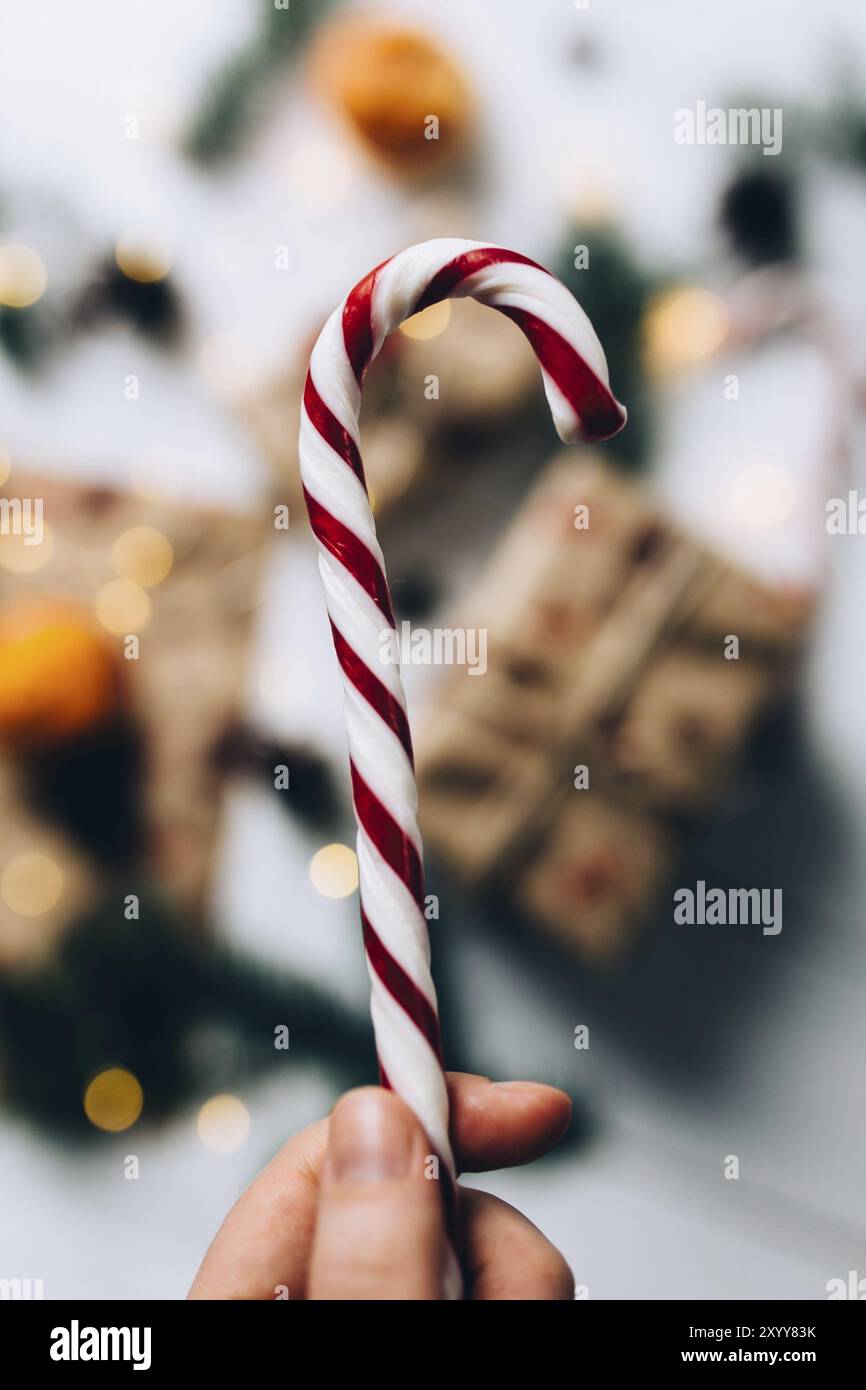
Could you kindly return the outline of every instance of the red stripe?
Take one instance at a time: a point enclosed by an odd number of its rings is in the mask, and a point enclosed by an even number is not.
[[[318,539],[348,570],[374,601],[390,626],[396,626],[387,581],[378,562],[362,541],[348,528],[323,507],[304,487],[303,491],[312,528]]]
[[[585,438],[599,440],[617,432],[624,424],[622,411],[611,392],[568,341],[542,319],[525,310],[501,306],[500,311],[513,320],[529,340],[543,368],[580,419]],[[407,887],[420,911],[424,910],[423,866],[417,847],[349,760],[357,819],[386,863]],[[363,541],[303,489],[313,529],[321,544],[341,562],[372,598],[388,622],[395,625],[390,595],[382,567]],[[377,935],[362,909],[363,939],[371,969],[429,1043],[441,1065],[441,1039],[435,1009]],[[331,623],[337,657],[348,680],[391,729],[412,760],[411,736],[404,709]],[[372,298],[380,265],[351,290],[342,312],[342,327],[346,354],[360,386],[373,352]],[[456,257],[438,271],[416,302],[413,313],[452,295],[463,280],[490,265],[511,263],[543,269],[524,255],[489,246]],[[363,483],[363,465],[355,441],[326,406],[308,374],[303,404],[314,427]],[[450,1230],[455,1230],[456,1194],[446,1167],[442,1191]],[[391,1082],[380,1062],[381,1085],[391,1090]]]
[[[351,758],[350,768],[355,808],[359,821],[383,858],[408,889],[422,914],[424,910],[424,880],[422,863],[416,847],[362,777]]]
[[[540,318],[526,310],[493,305],[516,323],[528,338],[542,365],[581,420],[584,436],[590,440],[600,440],[617,433],[624,423],[623,413],[609,389],[568,341]],[[490,247],[475,250],[456,257],[437,272],[415,305],[416,312],[449,296],[465,278],[491,265],[511,263],[525,265],[550,273],[529,258],[503,248]]]
[[[542,366],[555,383],[580,419],[584,439],[591,441],[605,439],[618,432],[624,424],[623,411],[610,391],[571,345],[555,329],[529,311],[505,306],[492,306],[514,321],[529,340]]]
[[[580,419],[584,437],[592,441],[608,438],[619,431],[624,423],[623,413],[610,390],[566,339],[530,311],[514,308],[495,306],[518,325],[530,341],[542,365]],[[461,254],[449,262],[436,273],[415,304],[414,313],[451,295],[463,280],[488,266],[498,264],[519,264],[548,272],[527,256],[500,247],[485,247]],[[360,384],[373,353],[371,302],[376,279],[381,266],[377,267],[350,292],[343,310],[343,329],[346,348],[355,375]]]
[[[388,260],[377,266],[354,287],[347,297],[343,308],[342,323],[345,347],[356,378],[360,386],[372,356],[373,347],[372,326],[372,295],[378,273]]]
[[[449,296],[463,279],[491,265],[512,263],[524,265],[543,270],[537,263],[522,254],[498,247],[485,247],[461,254],[441,268],[432,279],[416,304],[413,313],[440,301]]]
[[[373,928],[362,908],[361,917],[365,947],[370,964],[387,990],[424,1036],[438,1060],[442,1063],[441,1043],[437,1015],[429,1001],[389,951]]]
[[[444,1068],[438,1017],[426,998],[394,959],[372,927],[362,908],[361,917],[365,948],[370,963],[381,981],[427,1039],[440,1065]],[[461,1249],[460,1232],[457,1220],[457,1189],[449,1168],[440,1154],[436,1153],[439,1164],[439,1171],[446,1229],[459,1259]],[[393,1090],[393,1086],[380,1057],[377,1056],[380,1083],[384,1089]]]
[[[448,1166],[440,1154],[434,1152],[439,1164],[440,1187],[446,1231],[462,1269],[463,1263],[461,1233],[458,1221],[458,1189]],[[380,1058],[377,1056],[381,1087],[392,1092],[394,1089]]]
[[[358,655],[331,621],[331,629],[336,653],[341,666],[347,677],[399,740],[414,767],[411,733],[405,710],[382,682]]]
[[[313,382],[311,373],[308,372],[305,383],[303,398],[305,408],[312,424],[329,445],[349,466],[366,489],[366,485],[363,466],[359,450],[353,437],[341,424],[325,404]]]

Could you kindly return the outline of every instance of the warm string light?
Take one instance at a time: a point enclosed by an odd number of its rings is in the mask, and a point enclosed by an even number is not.
[[[56,906],[62,894],[64,879],[60,866],[48,855],[37,852],[31,852],[16,857],[7,863],[0,878],[0,895],[7,906],[20,916],[35,917],[43,915]]]
[[[98,591],[94,600],[94,608],[98,621],[110,632],[120,635],[135,633],[147,626],[151,616],[152,604],[147,592],[139,584],[127,579],[119,578],[106,582]]]
[[[127,1069],[120,1067],[110,1067],[102,1071],[92,1079],[85,1090],[83,1103],[86,1116],[96,1128],[111,1133],[118,1133],[128,1129],[134,1125],[142,1113],[144,1100],[142,1088],[136,1077]]]
[[[39,255],[29,247],[11,243],[0,246],[0,305],[13,308],[26,308],[37,302],[44,292],[47,284],[47,271]]]
[[[112,545],[112,560],[115,570],[120,578],[146,588],[154,587],[167,577],[172,568],[174,558],[171,544],[165,535],[155,528],[143,525],[128,530],[120,535]]]
[[[620,210],[620,202],[613,184],[601,174],[591,174],[575,179],[570,169],[562,178],[562,202],[576,222],[585,225],[593,225],[614,221]]]
[[[446,299],[430,306],[413,315],[400,325],[400,332],[412,340],[425,341],[435,338],[445,330],[450,322],[452,309],[450,301]]]
[[[173,259],[170,249],[162,238],[155,234],[132,228],[119,237],[115,247],[115,258],[118,266],[126,277],[142,284],[152,284],[164,279],[170,271]]]
[[[13,574],[22,575],[35,573],[46,565],[52,557],[55,547],[54,533],[47,523],[43,523],[41,540],[37,543],[29,543],[29,538],[22,534],[7,532],[0,534],[0,567]]]
[[[341,843],[332,843],[318,850],[310,862],[309,871],[311,881],[319,893],[328,898],[339,899],[347,897],[357,890],[359,879],[357,856],[351,848]]]
[[[251,1125],[249,1111],[241,1100],[229,1094],[219,1094],[205,1102],[198,1113],[197,1126],[198,1135],[205,1148],[215,1153],[229,1154],[237,1151],[248,1141]]]
[[[700,286],[680,286],[662,292],[654,297],[646,312],[643,327],[643,346],[647,371],[656,378],[670,376],[698,365],[719,349],[727,336],[729,328],[729,313],[726,305],[718,296]]]

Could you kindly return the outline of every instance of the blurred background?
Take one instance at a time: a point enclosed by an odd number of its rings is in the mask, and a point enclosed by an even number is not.
[[[512,325],[474,304],[444,304],[415,317],[386,345],[365,389],[364,454],[399,617],[422,626],[481,625],[489,632],[488,674],[414,667],[406,672],[436,919],[430,923],[449,1065],[560,1084],[575,1097],[575,1125],[560,1151],[532,1169],[476,1180],[522,1208],[566,1253],[584,1297],[824,1298],[827,1281],[866,1268],[864,1088],[865,560],[857,525],[865,404],[866,21],[847,1],[642,5],[619,0],[358,5],[331,0],[47,4],[5,6],[0,37],[0,669],[0,1277],[42,1279],[45,1298],[181,1298],[227,1207],[290,1132],[327,1110],[341,1087],[374,1078],[339,683],[297,477],[296,436],[305,357],[326,315],[366,270],[407,244],[442,234],[499,242],[539,259],[563,277],[594,320],[630,424],[607,446],[565,450],[556,443],[531,351]],[[676,925],[672,888],[707,885],[783,890],[784,927]],[[782,149],[676,142],[675,112],[697,106],[781,110]],[[846,524],[827,528],[835,497]]]

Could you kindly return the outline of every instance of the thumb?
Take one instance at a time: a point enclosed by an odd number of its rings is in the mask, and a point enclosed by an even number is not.
[[[403,1101],[389,1091],[371,1087],[348,1092],[337,1104],[330,1119],[328,1147],[322,1173],[316,1230],[310,1266],[308,1297],[315,1300],[435,1300],[443,1298],[443,1277],[450,1252],[446,1240],[439,1182],[426,1176],[430,1144],[418,1122]]]

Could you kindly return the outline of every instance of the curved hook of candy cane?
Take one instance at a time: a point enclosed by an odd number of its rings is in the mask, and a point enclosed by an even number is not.
[[[627,415],[610,391],[605,354],[586,315],[562,283],[522,254],[476,242],[445,239],[415,245],[380,265],[360,282],[327,322],[313,350],[304,392],[299,445],[301,472],[344,690],[353,795],[357,821],[362,926],[372,988],[371,1003],[382,1081],[405,1099],[425,1127],[435,1154],[452,1180],[456,1176],[448,1132],[448,1108],[426,923],[421,843],[416,821],[417,799],[409,724],[393,635],[394,615],[361,463],[358,422],[364,373],[390,332],[411,315],[449,296],[470,296],[507,315],[521,328],[537,354],[554,422],[562,440],[599,440],[619,431]]]

